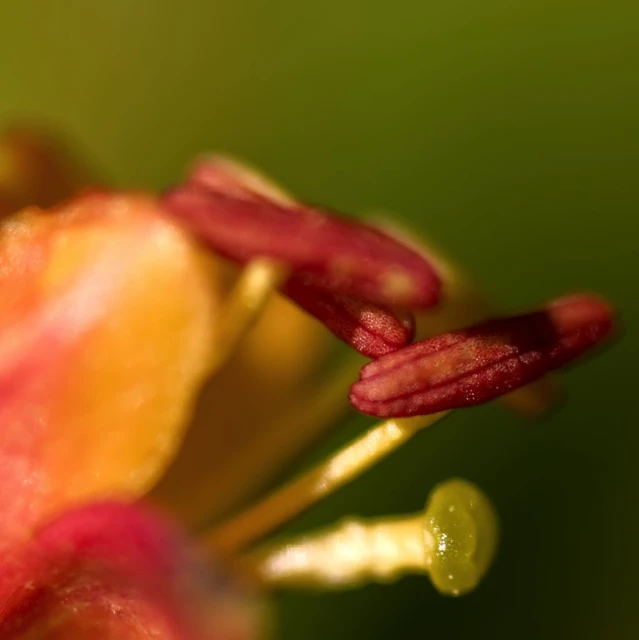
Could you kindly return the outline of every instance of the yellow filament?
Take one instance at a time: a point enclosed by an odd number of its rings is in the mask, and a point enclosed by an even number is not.
[[[417,432],[437,422],[449,412],[443,412],[428,416],[387,420],[374,427],[325,461],[225,523],[208,535],[208,543],[219,552],[232,553],[244,548],[281,525],[346,484],[404,444]]]
[[[242,271],[238,280],[225,303],[221,321],[221,333],[213,357],[212,370],[218,370],[228,359],[259,318],[271,296],[285,278],[288,272],[286,268],[276,261],[264,258],[259,258],[251,261]]]
[[[307,390],[300,391],[300,398],[295,399],[292,407],[264,422],[259,429],[254,429],[249,440],[242,443],[241,455],[233,465],[232,459],[227,463],[223,461],[219,471],[226,470],[226,476],[221,476],[221,481],[244,487],[241,498],[245,500],[284,466],[306,451],[333,428],[339,425],[339,418],[349,410],[348,392],[362,365],[362,358],[351,356],[336,369],[328,374],[329,379],[323,387],[313,393]],[[238,496],[233,489],[228,495],[237,502]],[[218,512],[213,514],[213,518],[223,515]],[[267,458],[264,452],[273,452]],[[211,519],[210,515],[206,524],[210,525]]]

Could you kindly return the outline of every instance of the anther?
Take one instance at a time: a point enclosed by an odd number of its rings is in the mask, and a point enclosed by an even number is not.
[[[509,318],[498,319],[424,340],[384,356],[362,368],[359,381],[353,385],[350,395],[351,404],[364,413],[380,417],[420,415],[479,404],[496,398],[537,380],[550,371],[563,367],[603,341],[612,329],[613,315],[609,305],[596,296],[584,294],[561,298],[548,303],[539,311]]]

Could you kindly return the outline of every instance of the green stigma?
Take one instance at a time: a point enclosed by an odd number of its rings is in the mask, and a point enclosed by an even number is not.
[[[488,569],[494,556],[498,538],[498,521],[494,507],[485,494],[473,484],[460,479],[453,479],[437,485],[431,494],[425,514],[425,530],[432,535],[432,563],[430,567],[430,574],[433,584],[441,593],[456,596],[466,593],[474,589]]]

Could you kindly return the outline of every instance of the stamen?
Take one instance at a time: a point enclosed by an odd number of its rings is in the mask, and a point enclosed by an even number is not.
[[[312,286],[318,274],[294,272],[282,288],[282,292],[308,313],[314,316],[339,338],[364,355],[375,358],[411,343],[414,335],[414,317],[409,311],[395,309],[388,305],[378,305],[360,297],[334,291],[324,285]],[[265,227],[258,235],[264,240],[268,238],[267,230],[277,216],[277,211],[285,216],[288,236],[296,240],[284,242],[284,253],[249,254],[255,257],[261,255],[289,264],[283,256],[294,247],[300,248],[304,243],[305,234],[302,229],[294,231],[287,226],[294,220],[305,215],[298,211],[302,206],[283,190],[252,168],[231,159],[219,156],[209,156],[198,162],[190,172],[184,189],[204,190],[212,198],[219,195],[244,203],[268,207],[269,203],[276,207],[263,221]],[[340,280],[348,276],[352,259],[342,257],[332,262],[330,279]],[[311,228],[306,230],[315,241],[330,219],[324,220],[322,212],[315,212],[311,217]],[[394,260],[386,270],[392,285],[397,279],[397,264]],[[247,229],[243,228],[237,232],[235,246],[249,240]],[[235,212],[223,227],[231,227],[244,217],[242,212]],[[271,239],[275,245],[287,236],[280,228]],[[325,251],[339,245],[334,239],[320,243]],[[378,233],[370,229],[372,246],[381,241]],[[215,208],[208,213],[214,217],[226,215]],[[353,233],[357,237],[366,231],[355,226]],[[309,257],[310,246],[302,250],[305,259]],[[233,250],[227,257],[234,258]],[[172,197],[168,195],[169,209]],[[227,206],[236,206],[227,201]]]
[[[288,275],[288,270],[278,262],[268,259],[259,258],[251,261],[242,271],[237,282],[229,295],[222,313],[220,336],[215,346],[213,357],[212,369],[216,370],[222,366],[234,351],[242,339],[255,324],[268,302],[271,296]]]
[[[208,542],[219,552],[231,553],[240,550],[279,527],[320,500],[333,493],[403,445],[419,431],[439,421],[447,412],[422,417],[388,420],[373,427],[353,442],[343,448],[328,459],[217,528],[208,537]]]
[[[437,249],[422,242],[428,254],[441,276],[447,295],[441,304],[425,313],[420,314],[417,329],[422,335],[418,337],[430,337],[440,333],[460,329],[471,324],[485,320],[495,314],[495,306],[471,276]],[[544,414],[555,404],[560,393],[560,386],[555,376],[548,374],[534,382],[502,396],[500,400],[511,409],[527,417],[535,417]]]
[[[428,574],[435,588],[443,594],[457,596],[468,592],[475,588],[491,564],[497,544],[497,518],[492,504],[478,488],[463,480],[453,479],[438,485],[431,493],[425,510],[412,515],[366,521],[350,519],[321,532],[276,544],[250,554],[245,561],[261,581],[272,587],[333,588],[356,587],[371,581],[391,582],[408,573]]]
[[[438,305],[416,315],[416,340],[429,338],[439,334],[457,330],[485,320],[495,315],[496,306],[471,275],[442,250],[421,235],[416,239],[415,234],[401,228],[387,218],[380,218],[377,226],[427,256],[441,278],[445,295]],[[540,379],[510,393],[504,395],[499,399],[511,409],[527,417],[537,417],[548,411],[556,402],[561,393],[561,387],[554,375],[548,374]]]
[[[379,417],[420,415],[484,403],[539,379],[548,372],[565,366],[602,342],[612,330],[613,316],[610,306],[603,300],[592,295],[585,294],[561,298],[546,304],[541,310],[527,314],[494,320],[422,341],[381,357],[362,368],[359,381],[351,388],[350,400],[359,411]]]
[[[380,231],[364,224],[300,204],[294,206],[230,195],[191,182],[166,192],[161,199],[166,211],[205,246],[219,255],[241,264],[257,257],[266,257],[285,263],[297,274],[302,273],[310,286],[334,293],[354,296],[365,301],[392,307],[427,308],[437,303],[442,292],[439,277],[425,257]]]
[[[323,323],[334,335],[365,356],[376,358],[411,344],[414,337],[415,326],[413,313],[405,311],[397,311],[390,308],[372,304],[350,296],[339,295],[305,286],[300,280],[292,277],[284,287],[283,292],[300,307]]]

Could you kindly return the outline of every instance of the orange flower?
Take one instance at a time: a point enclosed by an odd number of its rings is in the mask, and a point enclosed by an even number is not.
[[[0,575],[0,637],[105,638],[255,638],[261,630],[253,586],[345,587],[371,579],[390,580],[408,571],[428,573],[439,591],[457,596],[474,588],[489,567],[497,542],[497,522],[491,504],[476,487],[457,479],[434,488],[425,511],[405,518],[349,522],[298,540],[247,550],[252,544],[389,453],[454,407],[485,401],[527,383],[599,342],[612,317],[605,306],[589,315],[571,302],[557,317],[556,308],[532,322],[499,321],[411,346],[413,315],[436,304],[449,281],[436,259],[380,230],[300,204],[245,167],[215,158],[199,165],[184,184],[162,196],[92,189],[46,210],[34,207],[4,218],[0,226],[0,508],[0,544],[6,560]],[[286,463],[337,421],[362,361],[357,355],[317,391],[326,344],[321,322],[352,348],[379,359],[363,368],[352,399],[390,417],[317,467],[226,521],[220,519],[251,497]],[[35,204],[46,204],[78,186],[56,156],[36,152],[49,147],[30,133],[30,146],[11,136],[4,142],[14,163],[2,185],[8,208],[32,194]],[[133,502],[150,493],[151,500],[198,532],[200,553],[194,552],[169,525]],[[280,290],[316,318],[305,314],[276,291]],[[420,396],[408,409],[395,400]],[[447,304],[463,308],[457,292]],[[438,390],[443,380],[454,393]]]

